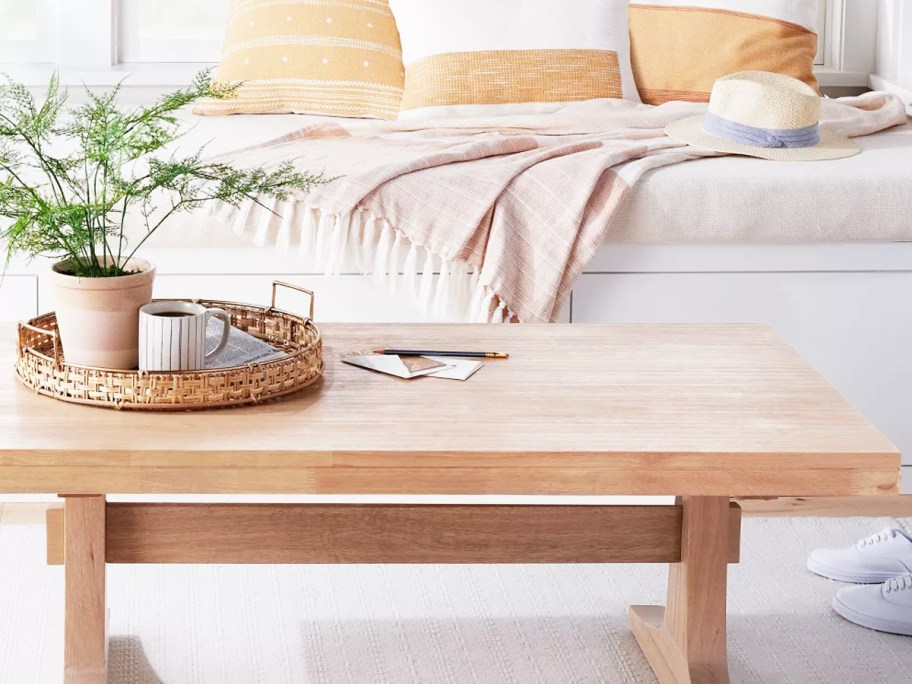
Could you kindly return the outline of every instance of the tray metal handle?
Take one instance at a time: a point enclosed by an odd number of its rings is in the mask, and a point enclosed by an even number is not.
[[[26,350],[43,358],[51,359],[58,369],[61,365],[59,334],[57,331],[36,327],[26,322],[20,321],[18,325],[19,335],[19,342],[20,348],[25,348]],[[32,347],[25,347],[22,342],[23,334],[22,336],[23,328],[43,335],[51,336],[54,354],[52,359],[46,355],[38,351]]]
[[[282,281],[273,281],[272,286],[272,292],[270,310],[274,310],[276,307],[276,296],[278,287],[280,286],[306,294],[309,296],[309,312],[308,319],[313,321],[314,313],[314,294],[311,290],[292,284]],[[56,340],[55,342],[55,350],[56,348]]]

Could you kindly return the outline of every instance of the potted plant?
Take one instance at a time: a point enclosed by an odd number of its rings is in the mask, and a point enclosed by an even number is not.
[[[327,181],[322,175],[297,172],[289,162],[272,169],[238,169],[225,162],[205,160],[201,150],[191,153],[155,156],[181,136],[177,110],[203,97],[222,99],[232,97],[238,85],[215,84],[204,71],[185,89],[165,95],[151,105],[127,110],[118,104],[119,87],[105,94],[86,93],[86,104],[67,109],[67,93],[53,76],[43,100],[37,101],[25,87],[8,79],[0,87],[0,221],[0,240],[6,244],[7,264],[16,253],[31,258],[45,254],[57,259],[52,268],[58,326],[68,363],[108,368],[135,368],[137,364],[138,309],[151,300],[155,267],[136,256],[140,246],[174,214],[195,210],[212,201],[236,205],[248,200],[260,203],[264,197],[282,199]],[[131,221],[139,221],[144,229],[135,245],[129,245],[124,231]]]

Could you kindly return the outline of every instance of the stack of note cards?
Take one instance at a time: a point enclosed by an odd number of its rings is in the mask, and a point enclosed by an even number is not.
[[[467,380],[485,364],[477,361],[444,357],[386,355],[374,353],[359,353],[341,357],[343,362],[405,379],[410,379],[424,376],[460,380]]]

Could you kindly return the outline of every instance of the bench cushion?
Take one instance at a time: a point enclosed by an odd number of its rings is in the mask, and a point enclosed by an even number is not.
[[[642,178],[623,207],[611,235],[610,241],[645,243],[799,243],[858,241],[912,241],[912,163],[912,123],[876,134],[855,139],[863,153],[851,158],[818,162],[775,162],[745,157],[731,157],[703,159],[660,169]]]
[[[855,139],[863,151],[853,158],[818,162],[778,162],[742,157],[707,158],[666,167],[648,173],[632,190],[611,230],[609,242],[665,244],[779,243],[874,242],[912,241],[912,211],[908,202],[912,192],[912,123],[873,135]],[[268,140],[324,118],[306,116],[263,116],[195,119],[196,126],[184,140],[190,144],[212,141],[207,151],[217,153]],[[204,213],[179,215],[150,240],[150,245],[159,247],[216,245],[224,247],[250,246],[250,235],[237,236]],[[376,126],[377,122],[363,120],[347,122],[346,126]]]

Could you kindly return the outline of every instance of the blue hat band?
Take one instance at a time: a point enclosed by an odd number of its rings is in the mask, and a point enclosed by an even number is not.
[[[703,130],[708,133],[732,142],[745,145],[764,148],[803,148],[815,146],[821,141],[820,127],[816,124],[807,127],[796,129],[772,129],[747,126],[718,116],[708,112],[705,116],[703,123]]]

